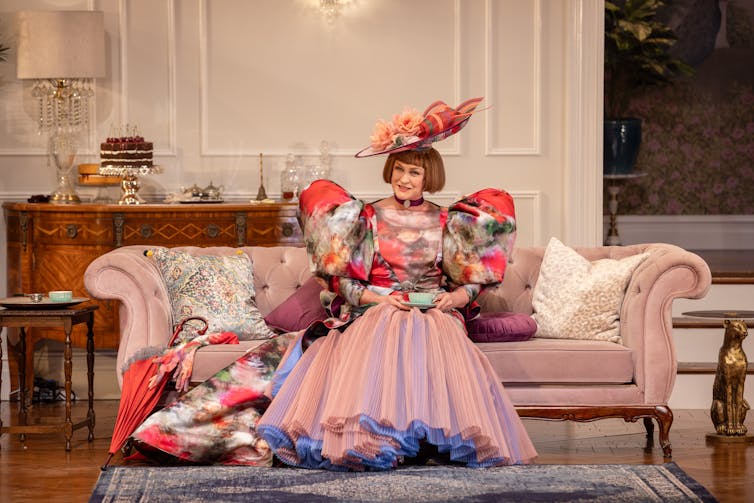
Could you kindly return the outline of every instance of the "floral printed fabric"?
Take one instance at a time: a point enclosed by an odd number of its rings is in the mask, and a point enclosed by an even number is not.
[[[368,218],[364,213],[364,204],[352,197],[338,185],[326,180],[316,180],[300,196],[300,215],[305,238],[305,244],[315,270],[323,276],[344,276],[365,280],[369,275],[369,271],[374,253],[372,246],[371,229],[368,223]]]
[[[515,240],[516,223],[513,199],[507,192],[495,189],[485,189],[466,197],[450,206],[443,239],[444,256],[443,267],[452,282],[459,284],[493,284],[502,282],[508,259],[512,252]]]
[[[198,463],[216,463],[261,466],[270,466],[272,462],[272,453],[267,443],[256,434],[256,424],[270,401],[267,394],[271,379],[289,345],[297,338],[297,332],[277,336],[253,349],[225,369],[179,398],[176,402],[150,416],[132,435],[136,448],[149,456],[156,449],[183,461]]]
[[[316,273],[331,280],[331,288],[337,292],[341,278],[364,281],[368,278],[372,284],[388,287],[405,281],[394,265],[411,262],[404,258],[393,257],[390,248],[376,249],[381,241],[388,241],[376,225],[375,207],[358,202],[342,188],[328,180],[318,180],[301,194],[300,205],[305,241]],[[502,282],[508,258],[512,252],[515,240],[516,223],[513,199],[507,192],[496,189],[484,189],[468,196],[450,206],[449,210],[440,211],[439,216],[442,229],[442,248],[439,252],[442,270],[453,285],[474,284],[494,284]],[[391,256],[393,271],[383,267],[386,256]],[[375,266],[382,271],[371,271]]]
[[[253,267],[250,258],[245,254],[228,256],[193,255],[189,253],[165,248],[158,248],[153,251],[152,256],[165,282],[170,300],[173,319],[176,324],[186,317],[197,316],[205,318],[208,323],[207,333],[231,331],[237,334],[240,340],[266,339],[273,336],[274,332],[269,329],[257,308],[253,283]],[[192,338],[197,334],[191,330],[184,330],[179,337],[178,343]]]

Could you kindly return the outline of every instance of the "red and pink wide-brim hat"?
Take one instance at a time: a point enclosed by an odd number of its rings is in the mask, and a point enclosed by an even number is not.
[[[429,105],[421,116],[417,118],[415,126],[408,130],[398,130],[398,116],[394,117],[392,124],[380,121],[375,129],[379,126],[382,130],[381,141],[375,141],[374,134],[372,144],[358,152],[355,157],[359,158],[385,154],[395,153],[408,150],[425,150],[430,148],[433,143],[443,140],[455,134],[465,126],[483,98],[479,97],[467,100],[454,108],[441,101],[436,101]]]

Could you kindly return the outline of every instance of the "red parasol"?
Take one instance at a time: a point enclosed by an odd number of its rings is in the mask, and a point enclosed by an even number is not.
[[[159,370],[159,364],[156,358],[165,352],[165,348],[159,348],[149,347],[137,352],[124,367],[120,402],[107,459],[101,469],[105,470],[114,455],[123,445],[133,432],[146,418],[154,409],[159,401],[168,379],[161,379],[150,386],[150,382]],[[197,334],[205,334],[208,325],[206,319],[199,317],[189,317],[180,322],[168,343],[168,348],[172,345],[186,322],[192,320],[198,320],[204,322],[204,326]]]

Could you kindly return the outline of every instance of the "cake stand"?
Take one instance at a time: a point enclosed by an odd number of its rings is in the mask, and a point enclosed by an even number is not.
[[[121,205],[136,205],[146,203],[137,193],[141,186],[138,176],[157,174],[162,173],[162,167],[157,165],[124,165],[120,166],[110,165],[100,166],[98,173],[102,175],[113,175],[122,176],[121,186],[123,192],[122,196],[118,202]]]

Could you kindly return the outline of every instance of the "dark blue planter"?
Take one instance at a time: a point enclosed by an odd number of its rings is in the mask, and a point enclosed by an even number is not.
[[[605,174],[628,174],[634,169],[641,141],[641,120],[633,118],[626,119],[604,120],[603,170]]]

